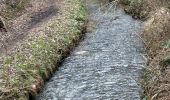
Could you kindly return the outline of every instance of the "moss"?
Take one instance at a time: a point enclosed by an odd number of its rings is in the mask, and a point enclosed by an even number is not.
[[[52,74],[56,68],[56,64],[59,63],[65,54],[70,51],[70,50],[74,45],[80,38],[82,34],[81,32],[81,28],[83,24],[86,19],[86,12],[81,0],[66,0],[65,3],[66,3],[62,9],[62,14],[58,16],[56,16],[55,20],[51,23],[44,29],[43,34],[41,34],[37,37],[33,36],[31,36],[18,46],[17,51],[11,53],[8,57],[4,57],[4,62],[2,71],[4,77],[0,78],[4,81],[1,83],[0,94],[1,94],[0,98],[5,99],[28,99],[29,95],[29,94],[34,95],[38,94],[37,93],[42,87],[45,79],[49,78],[50,74]],[[9,91],[4,93],[3,89]]]

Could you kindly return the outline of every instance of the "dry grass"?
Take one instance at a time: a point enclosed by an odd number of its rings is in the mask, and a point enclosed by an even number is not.
[[[156,13],[152,16],[151,17],[146,23],[144,32],[143,36],[145,39],[147,43],[147,47],[146,45],[147,50],[152,58],[157,54],[158,54],[160,49],[164,46],[166,42],[168,42],[170,34],[170,24],[169,26],[170,19],[170,15],[169,11],[165,8],[160,8],[160,9],[156,11]]]
[[[170,29],[170,13],[168,7],[168,0],[162,0],[164,1],[156,0],[136,0],[139,2],[135,2],[131,3],[127,8],[126,6],[126,11],[133,15],[136,18],[144,19],[146,20],[143,33],[142,36],[145,40],[146,50],[148,54],[149,64],[149,68],[147,68],[144,72],[143,78],[142,81],[142,85],[144,89],[144,95],[143,99],[152,100],[170,100],[170,78],[169,80],[170,75],[170,71],[169,67],[170,63],[169,57],[170,55],[169,51],[170,51],[169,47]]]
[[[169,79],[170,75],[170,71],[168,67],[170,63],[169,62],[169,57],[168,59],[169,53],[169,44],[167,44],[169,40],[170,34],[170,24],[169,26],[170,18],[170,14],[168,10],[165,8],[163,7],[156,11],[156,12],[146,23],[145,29],[143,35],[144,39],[145,39],[147,44],[146,47],[147,52],[149,55],[150,68],[151,72],[149,76],[152,76],[148,79],[144,81],[146,82],[144,86],[145,90],[145,94],[152,100],[168,100],[168,99],[170,96],[169,91],[170,93],[170,81]],[[145,78],[149,77],[146,74]],[[165,99],[162,99],[163,98]]]

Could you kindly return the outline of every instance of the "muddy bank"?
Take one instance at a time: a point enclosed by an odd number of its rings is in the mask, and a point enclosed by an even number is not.
[[[60,100],[64,99],[73,100],[82,100],[86,99],[91,100],[114,100],[112,99],[119,100],[140,100],[140,95],[141,87],[139,84],[139,79],[141,70],[145,67],[146,61],[145,62],[143,43],[137,35],[140,31],[142,27],[142,22],[135,20],[130,16],[125,14],[121,8],[117,8],[114,13],[114,9],[109,9],[112,5],[108,6],[104,9],[100,9],[101,5],[101,2],[97,0],[87,0],[86,4],[88,11],[88,17],[92,24],[95,25],[90,25],[90,31],[87,33],[85,38],[69,57],[67,57],[51,79],[47,83],[44,89],[36,99],[39,100],[45,100],[49,99],[54,100]]]

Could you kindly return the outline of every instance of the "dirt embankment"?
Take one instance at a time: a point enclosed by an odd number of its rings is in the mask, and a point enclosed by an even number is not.
[[[29,99],[30,95],[33,96],[37,94],[40,91],[44,84],[44,80],[48,79],[53,73],[57,66],[56,66],[75,44],[79,40],[82,35],[82,28],[84,24],[85,18],[86,20],[85,14],[85,10],[81,0],[31,0],[26,3],[23,9],[18,13],[14,13],[15,17],[7,15],[4,15],[9,18],[4,17],[7,22],[6,23],[8,28],[6,32],[1,32],[1,33],[0,52],[1,57],[0,58],[0,99],[7,100],[14,100],[12,99],[21,100],[25,100]],[[14,11],[9,11],[10,12],[16,12]],[[2,12],[8,14],[10,13]],[[13,13],[10,14],[13,15]]]
[[[145,25],[144,30],[142,34],[142,37],[146,47],[145,47],[148,54],[148,66],[149,66],[144,72],[142,83],[142,85],[144,89],[144,94],[143,99],[152,100],[170,100],[170,67],[169,69],[170,63],[170,52],[169,54],[170,48],[170,41],[169,43],[170,37],[170,15],[169,4],[170,4],[168,0],[135,0],[137,1],[131,0],[123,0],[121,1],[125,6],[125,11],[130,14],[135,18],[137,18],[141,19],[145,21]]]

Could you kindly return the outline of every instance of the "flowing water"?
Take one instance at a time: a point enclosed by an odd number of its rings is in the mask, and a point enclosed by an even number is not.
[[[87,0],[87,6],[89,14],[89,20],[96,22],[96,27],[92,32],[86,33],[86,37],[72,53],[69,57],[67,57],[53,77],[47,83],[44,89],[36,99],[39,100],[140,100],[140,94],[141,88],[139,84],[139,78],[141,70],[144,68],[146,62],[144,58],[144,51],[143,44],[139,37],[136,34],[140,31],[142,26],[142,22],[132,19],[132,17],[124,13],[122,9],[118,7],[115,11],[110,7],[105,7],[109,9],[99,9],[101,5],[99,1],[95,0]]]

